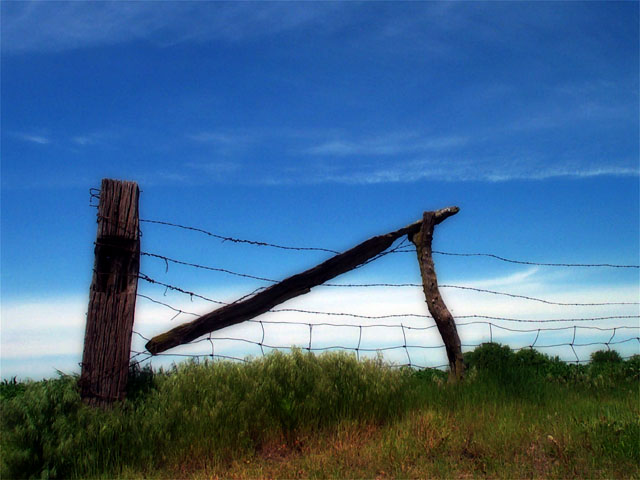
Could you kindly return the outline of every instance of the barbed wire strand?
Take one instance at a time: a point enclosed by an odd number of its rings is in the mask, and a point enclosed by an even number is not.
[[[612,302],[590,303],[572,303],[556,302],[529,296],[520,295],[504,292],[495,291],[468,286],[452,285],[443,284],[438,286],[441,288],[461,289],[466,290],[525,299],[553,305],[578,306],[626,305],[636,305],[640,304],[639,302]],[[206,270],[215,271],[240,277],[248,278],[271,283],[277,283],[280,281],[270,278],[257,276],[249,274],[237,272],[227,269],[213,267],[187,262],[156,254],[141,251],[141,255],[164,260],[168,265],[168,262]],[[359,288],[382,287],[413,287],[420,288],[423,286],[418,283],[350,283],[346,284],[330,283],[325,283],[317,286],[324,287]],[[380,258],[381,254],[370,261]],[[388,254],[394,250],[387,252],[382,252]]]
[[[510,322],[531,323],[572,322],[590,322],[606,320],[623,319],[640,319],[640,315],[623,315],[577,318],[532,319],[514,318],[474,314],[472,315],[454,315],[454,319],[458,320],[461,319],[476,318]],[[341,316],[371,320],[397,318],[417,318],[432,319],[431,315],[414,313],[405,313],[382,315],[364,315],[346,312],[335,312],[317,311],[297,309],[271,309],[269,313],[286,312],[294,312],[315,315],[334,316],[339,317]],[[180,309],[142,294],[137,294],[142,298],[148,299],[154,303],[166,306],[174,311],[198,317],[202,315]],[[294,324],[297,322],[274,321],[263,320],[247,320],[267,323]],[[325,324],[328,325],[343,326],[339,324]],[[191,293],[189,292],[183,291],[183,293]]]
[[[222,235],[196,227],[188,226],[171,222],[147,219],[140,219],[140,222],[163,225],[201,233],[211,237],[216,238],[224,242],[243,243],[258,246],[268,247],[286,250],[299,251],[319,251],[336,254],[341,253],[337,250],[319,247],[304,247],[284,245],[273,243],[232,237]],[[511,259],[490,253],[467,253],[436,251],[434,249],[433,253],[443,255],[469,257],[486,257],[509,263],[540,266],[593,268],[597,267],[604,268],[627,268],[640,269],[640,265],[601,263],[565,263],[537,262],[522,260]],[[410,249],[404,250],[399,247],[393,253],[400,253],[415,252],[415,249]]]
[[[510,259],[497,255],[489,253],[462,253],[438,251],[434,250],[432,253],[441,255],[450,256],[473,257],[487,257],[510,263],[537,266],[562,267],[575,267],[584,268],[595,267],[618,268],[629,268],[636,269],[640,268],[640,265],[619,264],[603,263],[594,263],[590,264],[582,263],[549,263]]]
[[[200,228],[182,225],[170,222],[146,219],[140,219],[141,223],[157,224],[174,227],[186,230],[198,232],[223,241],[223,242],[242,243],[258,246],[268,247],[286,250],[301,251],[318,251],[336,254],[341,253],[337,251],[330,249],[318,247],[301,247],[281,245],[267,242],[243,239],[220,235]]]
[[[617,305],[639,305],[640,302],[602,302],[598,303],[558,302],[548,300],[534,297],[467,286],[443,284],[438,286],[441,288],[457,289],[504,296],[529,300],[552,305],[573,306],[594,306]],[[141,252],[142,255],[160,259],[166,262],[170,262],[197,268],[216,271],[236,276],[254,279],[271,283],[278,283],[278,280],[236,272],[226,269],[205,266],[189,262],[182,261],[156,254]],[[414,283],[351,283],[347,284],[325,283],[317,286],[352,288],[391,287],[411,287],[422,288],[422,284]],[[381,254],[370,261],[380,258]],[[394,250],[382,253],[389,253]]]

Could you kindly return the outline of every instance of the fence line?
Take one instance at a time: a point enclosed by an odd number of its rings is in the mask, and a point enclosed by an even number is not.
[[[410,349],[429,350],[444,349],[444,345],[421,345],[408,343],[406,333],[413,330],[422,331],[434,329],[437,325],[417,326],[398,324],[351,324],[324,322],[311,323],[307,322],[251,319],[246,322],[260,325],[262,334],[261,341],[231,337],[214,337],[210,334],[186,344],[191,345],[207,343],[211,346],[211,354],[163,353],[155,355],[165,357],[227,359],[241,361],[245,359],[216,352],[216,342],[237,342],[260,347],[263,356],[266,349],[292,349],[290,345],[278,345],[265,342],[265,325],[296,325],[308,328],[308,341],[302,349],[313,352],[338,350],[354,351],[359,359],[361,353],[400,350],[404,349],[408,363],[393,365],[425,368],[429,366],[416,364],[411,358]],[[565,347],[570,347],[576,360],[572,363],[586,363],[589,359],[581,359],[574,348],[600,346],[607,347],[636,342],[640,345],[640,336],[620,338],[620,330],[640,330],[640,326],[619,325],[608,327],[574,325],[568,326],[521,329],[504,326],[493,322],[509,322],[531,324],[594,322],[609,320],[640,319],[640,315],[619,315],[573,318],[550,318],[532,319],[470,314],[453,317],[457,320],[467,319],[476,321],[456,322],[459,327],[482,325],[487,326],[489,340],[494,341],[494,330],[535,335],[535,339],[526,346],[513,348],[514,351],[530,348],[543,349]],[[221,235],[204,229],[158,220],[140,219],[141,223],[161,225],[199,233],[226,242],[293,251],[315,251],[336,254],[341,252],[329,248],[306,246],[293,246]],[[551,267],[638,269],[639,265],[601,263],[562,263],[540,262],[512,259],[491,253],[468,253],[433,251],[434,254],[462,257],[484,257],[515,264]],[[314,346],[313,327],[336,327],[359,329],[357,346],[339,345]],[[558,306],[606,306],[639,305],[639,302],[564,303],[540,298],[461,285],[445,285],[438,287],[509,297]],[[406,318],[431,319],[430,314],[404,313],[381,315],[364,315],[347,312],[328,312],[291,308],[274,308],[268,312],[291,312],[318,316],[343,317],[366,320],[397,319]],[[270,283],[279,283],[274,279],[181,260],[150,252],[141,252],[141,255],[164,262],[167,274],[170,263]],[[400,329],[404,343],[396,345],[375,347],[362,347],[362,331],[371,328]],[[150,284],[164,287],[166,293],[170,290],[195,298],[220,305],[229,304],[140,273],[138,278]],[[417,283],[324,283],[322,287],[343,288],[394,287],[423,287]],[[548,344],[537,343],[542,332],[573,331],[572,341]],[[137,296],[174,312],[172,320],[183,314],[198,317],[197,313],[191,312],[139,292]],[[612,332],[607,341],[593,342],[575,341],[578,331]],[[358,267],[359,268],[389,254],[402,253],[415,253],[415,248],[407,247],[405,239],[397,245],[379,254]],[[132,351],[132,365],[139,365],[153,358],[148,352]],[[462,345],[465,349],[476,347],[482,343],[467,343]],[[91,203],[100,196],[93,189],[90,193]],[[251,296],[266,287],[260,287],[235,302]],[[150,340],[138,332],[134,333],[145,341]],[[438,365],[430,368],[443,368],[448,365]]]
[[[211,334],[188,343],[185,345],[194,345],[208,342],[211,346],[211,353],[203,354],[177,353],[163,353],[156,356],[197,359],[204,358],[245,361],[245,359],[215,352],[215,342],[233,342],[260,347],[261,354],[265,355],[265,349],[276,350],[291,350],[292,345],[281,345],[265,342],[265,325],[300,326],[308,328],[308,340],[296,342],[302,349],[312,352],[339,350],[355,352],[358,359],[361,353],[384,352],[400,350],[404,349],[408,361],[404,363],[396,363],[392,366],[420,368],[443,368],[448,365],[423,365],[413,360],[409,349],[430,350],[444,349],[444,345],[429,345],[411,344],[407,342],[405,331],[425,331],[434,329],[437,325],[417,326],[377,323],[360,324],[323,322],[311,322],[251,319],[246,322],[260,325],[262,336],[260,341],[251,340],[247,338],[223,336],[215,337]],[[588,363],[588,359],[581,359],[575,348],[599,346],[609,349],[613,346],[637,342],[640,346],[640,336],[616,339],[616,335],[625,330],[640,330],[639,325],[618,325],[607,327],[577,325],[553,327],[521,328],[508,327],[489,321],[465,321],[456,323],[458,327],[482,325],[488,326],[489,342],[495,341],[494,330],[512,333],[535,334],[535,338],[527,346],[511,348],[516,351],[528,348],[544,349],[569,347],[576,359],[573,363]],[[313,346],[313,327],[349,328],[358,330],[358,341],[356,346],[338,345]],[[535,324],[546,324],[552,322],[592,322],[606,320],[639,319],[640,315],[617,315],[596,317],[574,318],[534,319],[499,317],[475,315],[454,316],[456,320],[477,319]],[[403,344],[377,347],[361,347],[363,329],[375,329],[373,328],[401,329],[404,340]],[[297,309],[274,309],[270,312],[297,312],[306,314],[356,318],[370,320],[410,317],[431,319],[430,315],[420,314],[362,315],[346,312],[326,312]],[[573,333],[571,341],[546,344],[538,343],[541,333],[566,331]],[[575,340],[579,331],[612,332],[607,341],[580,342]],[[138,294],[142,298],[163,306],[175,312],[172,320],[181,314],[199,316],[198,314],[181,309],[143,294]],[[466,349],[479,347],[482,343],[463,343],[462,347]],[[183,292],[207,299],[193,292]]]
[[[429,330],[436,326],[414,327],[404,325],[372,324],[366,325],[290,322],[262,320],[247,321],[261,325],[262,337],[260,341],[239,337],[214,337],[210,334],[185,345],[195,345],[208,342],[211,346],[211,353],[203,354],[175,353],[162,353],[155,356],[191,358],[197,359],[204,358],[223,358],[245,362],[245,358],[216,354],[215,349],[215,342],[238,342],[260,347],[262,356],[265,355],[265,348],[272,350],[289,350],[296,347],[292,345],[278,345],[265,342],[264,324],[275,324],[298,325],[308,327],[309,339],[305,347],[297,347],[310,352],[321,352],[334,350],[349,351],[355,352],[358,359],[361,353],[383,352],[397,350],[404,350],[407,357],[408,363],[393,363],[394,367],[433,368],[443,368],[449,365],[440,365],[432,366],[415,363],[411,358],[410,349],[434,350],[443,349],[445,345],[430,345],[410,344],[407,340],[405,330]],[[553,328],[519,329],[508,328],[491,322],[467,322],[456,324],[461,327],[473,325],[485,325],[489,327],[489,342],[493,341],[493,329],[522,333],[536,333],[534,340],[525,346],[512,348],[513,352],[528,349],[538,349],[570,347],[576,359],[574,363],[587,363],[589,359],[580,359],[575,348],[596,346],[601,345],[610,350],[610,346],[634,342],[640,343],[640,336],[626,338],[614,341],[617,331],[626,329],[637,330],[638,326],[619,326],[607,328],[578,326],[573,326]],[[358,329],[359,333],[357,347],[340,344],[313,347],[313,327],[320,326],[345,327]],[[372,348],[361,346],[363,328],[390,328],[401,329],[404,341],[402,344]],[[564,342],[549,344],[537,344],[541,332],[561,330],[573,330],[572,342]],[[577,329],[613,332],[608,340],[603,342],[576,342]],[[470,349],[482,345],[482,343],[464,343],[461,347]],[[144,336],[135,331],[133,332],[148,341]],[[624,359],[632,358],[627,355]],[[295,342],[300,345],[304,342]]]

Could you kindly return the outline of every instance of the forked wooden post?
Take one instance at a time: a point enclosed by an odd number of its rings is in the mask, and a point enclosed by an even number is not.
[[[463,377],[464,368],[461,344],[454,319],[440,295],[432,255],[432,242],[434,227],[436,223],[434,212],[424,212],[422,225],[419,231],[409,235],[410,240],[414,243],[416,247],[426,302],[430,313],[434,319],[445,346],[450,368],[450,381],[456,381]]]
[[[139,196],[139,186],[134,182],[102,179],[98,212],[98,224],[93,278],[90,290],[81,374],[79,384],[83,400],[90,405],[105,407],[125,397],[126,391],[139,268],[140,249],[138,204]]]

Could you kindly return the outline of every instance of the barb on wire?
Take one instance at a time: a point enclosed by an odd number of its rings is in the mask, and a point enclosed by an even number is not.
[[[89,191],[90,198],[89,199],[89,206],[92,207],[96,208],[99,206],[100,194],[100,189],[96,188],[90,188]],[[93,203],[95,199],[96,203]]]
[[[141,256],[146,256],[163,260],[167,265],[169,262],[192,267],[211,271],[215,271],[235,276],[253,279],[273,283],[277,283],[278,281],[273,279],[241,273],[221,268],[207,266],[175,259],[161,255],[147,252],[140,252]]]
[[[170,222],[145,219],[140,219],[140,222],[163,225],[201,233],[223,241],[227,241],[235,243],[243,243],[258,246],[263,246],[286,250],[301,251],[319,251],[337,254],[341,252],[335,250],[317,247],[304,247],[288,246],[265,242],[231,237],[217,234],[200,228],[182,225]]]
[[[167,289],[179,292],[190,296],[191,298],[196,297],[216,304],[223,305],[228,305],[228,303],[212,299],[194,292],[188,291],[176,286],[169,284],[153,279],[145,274],[141,272],[138,274],[138,278],[152,284],[155,284],[163,286]]]

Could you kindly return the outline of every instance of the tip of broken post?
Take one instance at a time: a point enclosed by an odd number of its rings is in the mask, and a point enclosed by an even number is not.
[[[451,206],[439,210],[435,212],[435,219],[436,223],[439,223],[449,217],[456,214],[460,211],[460,208],[456,206]]]

